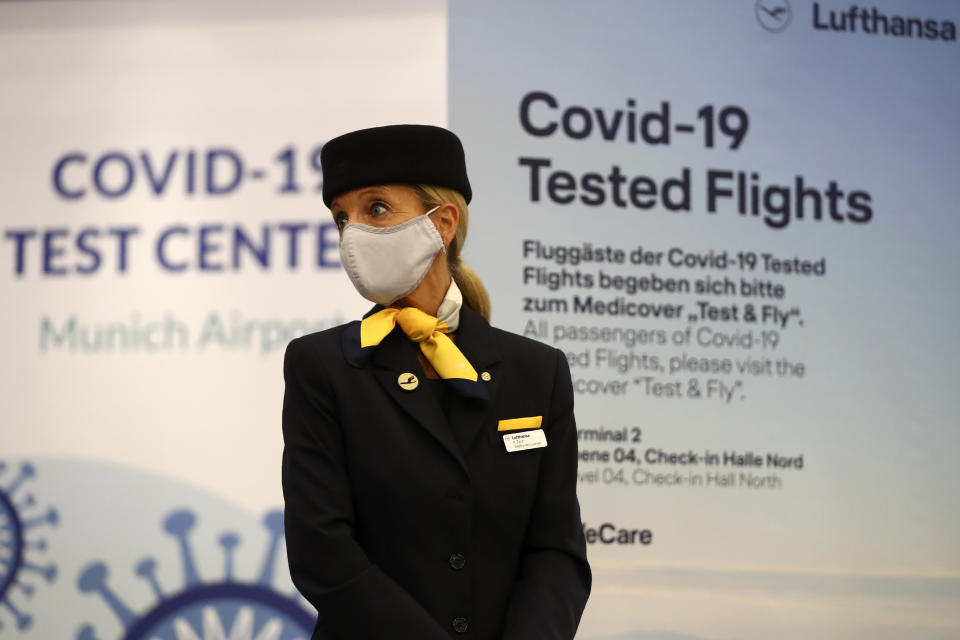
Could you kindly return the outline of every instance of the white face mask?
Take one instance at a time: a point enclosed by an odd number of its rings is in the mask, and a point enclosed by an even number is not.
[[[438,252],[445,250],[443,240],[429,216],[438,206],[425,213],[392,227],[377,227],[356,223],[348,223],[344,226],[340,242],[341,261],[351,281],[362,296],[376,303],[387,306],[413,292],[426,276]]]

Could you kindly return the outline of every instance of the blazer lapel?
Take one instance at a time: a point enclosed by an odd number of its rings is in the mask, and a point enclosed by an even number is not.
[[[495,404],[499,375],[498,367],[500,356],[490,326],[484,318],[464,305],[461,309],[460,324],[458,328],[456,344],[481,376],[481,382],[486,386],[490,396],[489,400],[480,400],[469,398],[460,398],[452,404],[451,415],[452,427],[461,451],[465,456],[475,442],[482,429],[485,420],[491,413]],[[482,380],[486,376],[490,380]]]
[[[436,399],[425,384],[420,384],[416,389],[408,391],[400,387],[397,379],[403,374],[412,373],[422,380],[425,376],[412,345],[398,327],[380,343],[372,357],[375,377],[386,393],[423,428],[444,446],[467,473],[467,467],[456,440]]]

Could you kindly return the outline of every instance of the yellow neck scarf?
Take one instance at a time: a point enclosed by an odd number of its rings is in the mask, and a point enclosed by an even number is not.
[[[363,319],[360,326],[361,348],[379,345],[398,323],[410,340],[418,343],[422,352],[441,378],[448,380],[461,379],[476,382],[478,378],[478,373],[449,337],[445,334],[448,330],[446,323],[414,307],[407,307],[402,309],[386,308]]]

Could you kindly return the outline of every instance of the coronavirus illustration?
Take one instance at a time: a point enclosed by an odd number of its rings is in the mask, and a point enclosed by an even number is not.
[[[7,463],[0,461],[0,603],[12,617],[15,627],[22,631],[29,629],[33,621],[32,616],[19,608],[16,602],[33,597],[35,584],[29,581],[29,575],[39,576],[48,583],[56,579],[56,566],[52,564],[41,565],[34,556],[44,554],[47,550],[47,541],[35,533],[42,527],[57,525],[58,513],[54,508],[38,509],[36,498],[23,486],[36,476],[36,468],[30,463],[24,462],[15,470],[9,469]],[[0,632],[5,627],[4,620],[8,615],[0,615]]]
[[[152,557],[143,557],[135,567],[136,574],[146,581],[156,601],[143,613],[134,612],[108,584],[108,567],[103,561],[91,562],[78,575],[77,586],[81,592],[99,595],[118,620],[122,629],[119,636],[113,633],[102,637],[118,637],[129,640],[304,640],[310,637],[314,619],[301,604],[299,595],[279,593],[271,587],[279,549],[283,536],[283,516],[281,511],[270,511],[262,520],[270,536],[259,572],[253,581],[239,581],[234,574],[234,553],[240,545],[240,536],[231,532],[224,533],[216,540],[223,552],[223,579],[205,583],[199,574],[189,536],[197,523],[197,514],[185,508],[169,513],[163,521],[163,530],[175,539],[180,557],[183,577],[183,585],[176,591],[166,591],[156,575],[157,561]],[[84,625],[77,631],[76,640],[101,640],[92,625]]]

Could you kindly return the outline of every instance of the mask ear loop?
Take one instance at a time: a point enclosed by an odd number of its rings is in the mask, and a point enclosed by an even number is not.
[[[439,209],[443,205],[436,205],[436,206],[423,214],[424,216],[428,216],[435,211]],[[445,243],[443,243],[443,238],[441,234],[441,242],[442,246],[440,252],[440,253],[445,254],[447,253],[447,248]],[[440,234],[438,229],[438,236]]]

